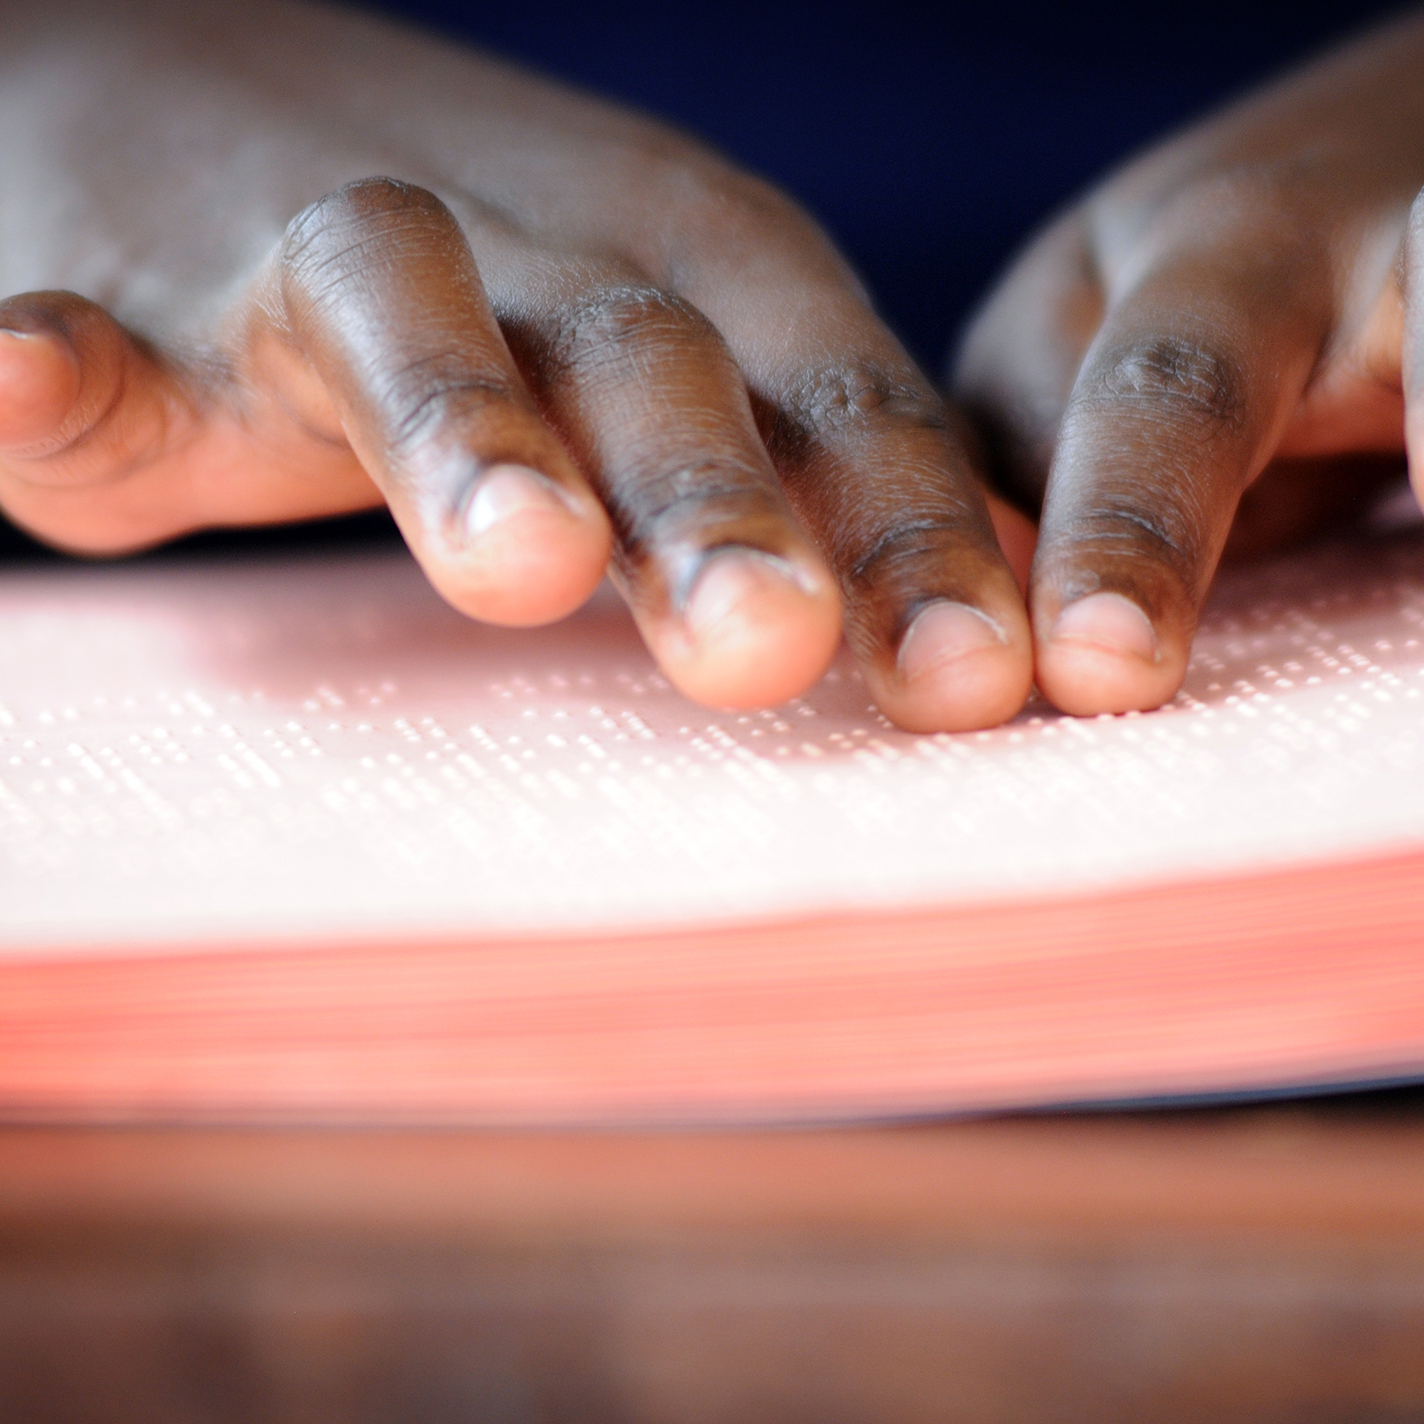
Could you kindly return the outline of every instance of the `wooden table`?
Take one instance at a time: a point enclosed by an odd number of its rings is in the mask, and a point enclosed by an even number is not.
[[[896,1424],[900,1421],[1375,1421],[1424,1421],[1424,1095],[1402,1093],[1206,1112],[1023,1118],[857,1131],[637,1134],[6,1129],[0,1133],[0,1421],[306,1424],[478,1421]]]

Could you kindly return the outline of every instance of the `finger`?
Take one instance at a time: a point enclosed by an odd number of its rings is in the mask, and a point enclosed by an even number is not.
[[[43,539],[78,552],[119,552],[144,545],[189,527],[181,500],[159,511],[130,477],[170,448],[193,412],[186,394],[171,373],[99,306],[70,292],[36,292],[0,301],[0,501],[9,516]]]
[[[907,728],[935,731],[992,725],[1019,710],[1031,680],[1031,641],[1021,598],[995,539],[975,469],[943,402],[874,313],[860,284],[815,224],[781,193],[702,154],[667,193],[685,221],[650,225],[629,252],[638,269],[703,313],[725,342],[747,388],[761,435],[791,506],[827,559],[845,602],[846,632],[871,691],[886,714]],[[626,250],[616,229],[605,228],[602,238],[615,250]]]
[[[1019,507],[1037,513],[1041,506],[1060,423],[1085,353],[1103,318],[1104,296],[1080,218],[1075,214],[1055,224],[1031,246],[968,326],[951,372],[950,391],[973,423],[984,446],[989,480]]]
[[[874,699],[886,715],[908,731],[953,731],[995,725],[1019,711],[1031,685],[1031,646],[1023,602],[997,540],[968,451],[967,432],[877,317],[833,255],[805,234],[786,264],[796,263],[794,280],[778,267],[739,273],[735,303],[718,294],[718,283],[704,276],[708,298],[753,391],[762,432],[792,504],[829,558],[845,599],[847,635]]]
[[[289,228],[274,275],[283,336],[309,364],[331,400],[341,432],[385,497],[409,544],[437,589],[460,610],[488,621],[519,625],[545,622],[568,613],[588,596],[604,574],[610,545],[609,524],[594,494],[538,411],[503,340],[460,225],[434,194],[388,179],[369,179],[347,186],[301,213]]]
[[[1040,688],[1059,708],[1078,715],[1152,708],[1173,696],[1183,677],[1199,610],[1244,489],[1264,467],[1310,375],[1332,324],[1333,284],[1326,257],[1307,237],[1297,242],[1255,222],[1222,223],[1213,230],[1230,232],[1222,241],[1185,242],[1163,255],[1110,310],[1085,359],[1062,422],[1042,516],[1030,592]]]
[[[20,302],[13,300],[0,305],[0,319],[6,323],[0,330],[0,454],[7,466],[24,468],[51,446],[73,413],[79,397],[82,377],[81,364],[70,342],[52,329],[42,314],[25,313]]]
[[[1410,481],[1416,497],[1424,505],[1424,193],[1420,193],[1411,207],[1403,247],[1403,284],[1405,311],[1402,347],[1402,380],[1405,403],[1405,437]]]
[[[616,574],[647,642],[670,679],[687,695],[710,706],[773,706],[807,690],[826,671],[840,640],[840,608],[833,578],[785,500],[755,423],[743,381],[721,338],[704,316],[686,302],[635,278],[591,277],[587,270],[555,278],[543,297],[540,316],[512,326],[512,338],[524,369],[534,374],[540,400],[598,490],[616,528]],[[540,280],[527,269],[514,279],[525,294],[536,289]]]

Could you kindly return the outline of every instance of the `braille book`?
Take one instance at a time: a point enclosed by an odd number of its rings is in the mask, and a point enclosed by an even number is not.
[[[514,632],[475,625],[445,607],[401,550],[12,567],[0,575],[0,1118],[515,1123],[824,1121],[1034,1105],[1273,1091],[1424,1076],[1424,536],[1416,529],[1355,536],[1221,576],[1182,693],[1158,713],[1079,720],[1034,703],[1009,726],[968,735],[905,735],[879,717],[846,658],[807,698],[757,714],[714,713],[686,702],[661,680],[611,594],[555,628]]]

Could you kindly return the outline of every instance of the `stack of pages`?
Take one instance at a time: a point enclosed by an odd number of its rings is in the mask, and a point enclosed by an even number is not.
[[[809,696],[770,713],[717,714],[686,703],[658,675],[611,594],[553,629],[517,633],[479,626],[446,609],[402,550],[16,567],[0,576],[0,1118],[526,1123],[828,1120],[1388,1081],[1424,1073],[1424,536],[1400,531],[1356,537],[1223,576],[1205,618],[1184,692],[1159,713],[1077,720],[1035,704],[1008,727],[965,736],[904,735],[877,716],[847,659]]]

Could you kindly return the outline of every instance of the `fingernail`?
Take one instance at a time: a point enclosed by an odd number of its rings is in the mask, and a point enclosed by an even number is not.
[[[557,511],[567,516],[573,511],[554,483],[535,471],[518,465],[503,464],[491,467],[481,475],[464,511],[463,526],[466,537],[472,540],[478,539],[500,523],[519,513]]]
[[[1139,606],[1122,595],[1110,592],[1099,592],[1070,603],[1060,613],[1049,635],[1052,641],[1064,640],[1092,644],[1108,652],[1127,655],[1151,662],[1158,658],[1158,645],[1151,622]]]
[[[1006,640],[1002,631],[987,615],[968,605],[950,600],[938,600],[929,604],[915,616],[901,641],[897,661],[901,677],[907,682],[913,682],[934,670],[970,653],[989,647],[1005,646]]]
[[[683,618],[689,630],[700,640],[719,624],[736,613],[746,601],[768,593],[784,593],[789,586],[807,595],[816,591],[807,576],[788,560],[755,549],[737,548],[718,551],[704,561],[684,605]]]

